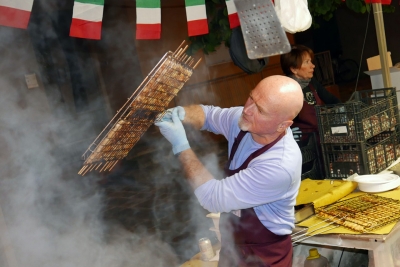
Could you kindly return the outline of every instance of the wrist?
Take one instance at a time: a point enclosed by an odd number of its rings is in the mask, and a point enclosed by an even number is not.
[[[186,143],[175,146],[173,146],[172,150],[174,155],[178,155],[183,151],[191,148],[190,147],[190,146],[188,142],[186,142]]]

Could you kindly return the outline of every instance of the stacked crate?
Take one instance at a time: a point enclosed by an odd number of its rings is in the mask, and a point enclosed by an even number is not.
[[[321,167],[322,162],[320,153],[318,147],[317,136],[315,132],[309,133],[303,133],[302,140],[297,142],[300,148],[302,155],[302,169],[301,180],[308,178],[316,180],[323,179],[323,175]]]
[[[332,105],[316,106],[317,115],[319,126],[319,131],[326,177],[333,178],[344,178],[356,173],[360,175],[377,173],[385,169],[400,156],[400,138],[399,115],[398,106],[395,88],[385,88],[381,89],[358,91],[353,94],[351,101],[341,104]]]

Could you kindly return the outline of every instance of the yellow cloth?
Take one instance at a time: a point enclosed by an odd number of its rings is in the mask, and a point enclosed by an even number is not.
[[[339,180],[318,180],[305,179],[301,183],[296,201],[296,205],[306,204],[313,203],[314,208],[316,208],[330,204],[331,204],[341,199],[355,190],[357,186],[356,182],[345,181]]]
[[[298,224],[298,226],[307,227],[311,228],[307,231],[310,232],[318,228],[322,229],[312,233],[313,235],[325,230],[321,228],[328,225],[329,224],[320,219],[314,216]],[[400,187],[386,192],[379,193],[375,193],[376,195],[393,199],[400,200]],[[351,230],[344,227],[339,227],[319,234],[330,234],[334,233],[351,234],[361,234]],[[386,234],[390,233],[390,232],[397,222],[392,223],[387,225],[381,228],[374,230],[368,234]],[[343,200],[354,197],[367,193],[361,192],[354,192],[339,200]],[[318,222],[319,224],[315,226]]]

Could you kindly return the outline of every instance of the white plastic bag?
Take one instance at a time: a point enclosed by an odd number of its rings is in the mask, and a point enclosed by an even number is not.
[[[308,9],[308,5],[307,0],[275,0],[275,10],[280,21],[285,31],[292,34],[297,32],[301,32],[307,30],[311,26],[312,22],[312,18],[310,13]]]

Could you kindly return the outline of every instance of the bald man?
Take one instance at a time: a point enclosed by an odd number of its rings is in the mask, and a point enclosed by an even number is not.
[[[188,181],[193,188],[196,196],[203,207],[211,212],[221,212],[220,226],[221,244],[219,267],[252,266],[262,266],[287,267],[292,266],[292,247],[290,235],[294,226],[294,206],[301,178],[302,155],[289,127],[303,106],[303,93],[298,83],[289,77],[276,75],[265,78],[252,90],[244,107],[222,108],[202,105],[172,108],[164,117],[162,121],[156,123],[164,137],[172,144],[173,153],[178,156],[186,175]],[[216,134],[222,134],[227,138],[229,146],[229,160],[225,169],[226,177],[222,179],[215,179],[190,148],[182,122],[198,129],[210,131]]]

